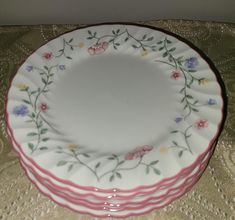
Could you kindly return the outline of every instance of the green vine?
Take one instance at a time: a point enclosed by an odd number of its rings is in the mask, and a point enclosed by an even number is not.
[[[157,44],[160,45],[159,51],[163,51],[162,57],[168,60],[155,60],[155,62],[160,62],[168,65],[173,67],[175,71],[179,71],[183,74],[184,80],[184,85],[183,87],[179,92],[184,95],[180,102],[185,104],[184,105],[183,109],[188,111],[187,112],[184,117],[185,118],[186,118],[190,115],[192,111],[196,112],[200,111],[197,108],[201,106],[197,104],[199,101],[195,99],[192,95],[190,95],[188,91],[191,89],[191,85],[195,82],[199,82],[197,83],[200,84],[206,79],[204,78],[198,78],[192,75],[197,71],[194,69],[188,69],[184,68],[183,64],[185,61],[183,57],[183,56],[178,57],[176,58],[172,53],[177,49],[174,47],[169,47],[172,43],[166,36],[165,39],[158,42]]]
[[[182,157],[184,152],[188,152],[192,154],[193,154],[192,149],[191,151],[191,147],[189,143],[189,140],[187,140],[191,137],[191,133],[190,135],[189,131],[191,127],[192,129],[192,125],[188,126],[184,131],[176,130],[175,130],[170,133],[180,133],[183,137],[185,141],[186,145],[187,146],[184,146],[177,143],[179,142],[173,141],[172,142],[173,146],[169,147],[171,148],[175,148],[180,149],[179,153],[178,154],[179,157]]]
[[[109,39],[108,42],[112,44],[114,49],[115,49],[116,51],[121,44],[120,40],[118,43],[118,39],[121,39],[125,41],[123,42],[126,42],[131,39],[132,39],[137,43],[133,44],[132,43],[132,47],[136,49],[142,49],[145,51],[148,49],[155,51],[157,50],[157,45],[151,44],[148,43],[151,42],[155,39],[154,38],[153,36],[147,36],[147,34],[143,35],[141,39],[138,39],[129,33],[130,32],[126,29],[122,31],[119,29],[116,30],[112,30],[112,34],[102,35],[104,36],[99,36],[98,37],[97,32],[93,32],[90,30],[88,30],[88,35],[90,35],[86,38],[89,40],[96,40],[95,43],[96,45],[100,43],[101,41],[105,39],[105,40]]]
[[[137,168],[140,166],[144,166],[146,171],[146,174],[149,174],[152,168],[153,172],[157,175],[161,174],[160,170],[155,167],[154,166],[159,162],[158,160],[150,162],[149,164],[143,162],[143,159],[144,155],[140,156],[135,160],[137,161],[134,166],[128,167],[123,166],[127,163],[127,160],[123,159],[121,161],[121,157],[117,156],[118,155],[113,154],[107,158],[109,160],[114,162],[113,167],[109,170],[103,173],[100,173],[99,170],[102,164],[101,162],[95,163],[97,164],[93,167],[92,167],[83,162],[81,158],[84,157],[90,157],[90,155],[89,154],[80,152],[80,148],[75,147],[75,148],[67,150],[58,145],[56,153],[63,154],[65,154],[71,158],[75,159],[73,160],[62,160],[57,163],[57,166],[63,166],[67,165],[68,167],[67,168],[68,172],[72,170],[75,166],[76,165],[81,165],[85,167],[92,173],[93,173],[97,180],[97,181],[101,181],[104,177],[108,176],[110,182],[114,181],[116,178],[121,179],[122,179],[122,172],[132,170]]]

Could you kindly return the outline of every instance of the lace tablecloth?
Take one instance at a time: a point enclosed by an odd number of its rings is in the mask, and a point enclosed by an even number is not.
[[[163,28],[171,31],[189,40],[208,55],[218,69],[221,75],[226,87],[228,99],[228,111],[224,129],[220,137],[214,154],[205,172],[197,184],[186,195],[164,208],[144,216],[134,217],[127,219],[144,220],[187,220],[191,219],[204,220],[210,219],[213,220],[222,219],[235,220],[235,24],[189,21],[169,21],[157,21],[145,22],[145,24]],[[0,219],[15,220],[52,220],[56,219],[63,220],[92,220],[97,219],[89,216],[80,215],[58,205],[53,202],[41,194],[32,183],[28,180],[19,164],[18,158],[14,152],[7,138],[4,119],[5,99],[9,83],[20,65],[33,51],[46,42],[64,32],[77,28],[78,25],[42,25],[38,26],[16,26],[0,27]]]

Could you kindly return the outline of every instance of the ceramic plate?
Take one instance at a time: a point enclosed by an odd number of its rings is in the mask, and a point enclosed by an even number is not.
[[[23,155],[45,174],[62,183],[86,190],[98,189],[102,192],[123,191],[134,191],[163,184],[164,182],[177,177],[181,172],[197,163],[199,158],[210,148],[219,133],[223,116],[223,101],[221,87],[211,66],[197,51],[172,34],[159,30],[141,26],[122,24],[107,24],[82,28],[63,35],[42,46],[29,57],[18,70],[11,84],[8,95],[6,111],[7,121],[12,137]]]

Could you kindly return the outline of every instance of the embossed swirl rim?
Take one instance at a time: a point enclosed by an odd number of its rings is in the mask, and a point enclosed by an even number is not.
[[[176,35],[163,30],[151,27],[145,26],[139,26],[147,28],[157,31],[175,38],[180,41],[186,43],[187,46],[192,49],[200,55],[200,58],[208,64],[211,72],[215,74],[217,83],[220,87],[220,95],[222,98],[222,114],[221,119],[217,126],[217,130],[214,136],[210,141],[205,151],[200,155],[197,158],[191,165],[182,169],[175,175],[171,177],[164,178],[160,181],[154,184],[148,185],[141,185],[132,189],[128,189],[116,188],[105,189],[89,186],[82,186],[68,180],[62,179],[56,176],[49,171],[43,168],[36,162],[30,157],[26,155],[22,147],[17,141],[14,136],[13,130],[9,123],[9,114],[6,107],[6,121],[10,131],[12,137],[20,150],[28,160],[32,162],[40,171],[60,182],[89,191],[112,192],[135,192],[141,189],[146,189],[158,186],[163,184],[168,181],[179,177],[183,173],[193,168],[200,160],[210,148],[218,136],[222,129],[225,117],[225,104],[224,106],[225,98],[225,93],[222,81],[220,79],[217,71],[211,62],[204,54],[193,46],[188,42]],[[189,69],[197,65],[198,60],[192,57],[185,60],[187,64]],[[20,115],[27,114],[27,107],[24,105],[19,108],[15,109],[15,113]],[[203,120],[199,120],[196,125],[199,128],[206,126],[207,121]],[[27,85],[21,84],[19,90],[27,92],[28,90]],[[174,71],[171,76],[173,80],[179,78],[179,73]],[[142,152],[150,151],[153,149],[148,146],[143,148],[141,152],[138,152],[138,156]],[[40,111],[47,110],[48,106],[41,102]],[[207,80],[204,78],[197,79],[199,84],[206,84]],[[208,105],[215,105],[215,100],[209,98]],[[44,54],[45,59],[50,59],[51,54]],[[73,151],[77,146],[70,146],[70,150]],[[158,175],[159,171],[155,168],[153,166],[153,169]],[[136,152],[132,152],[131,156],[136,157]],[[103,45],[101,50],[105,51],[105,47],[108,45]],[[33,147],[29,142],[28,147],[33,150]],[[96,47],[92,47],[88,49],[93,49],[91,50],[96,51]],[[159,42],[159,44],[167,43],[167,39],[165,39],[165,42]],[[163,54],[163,57],[170,56],[169,54]],[[151,47],[151,50],[155,51],[156,47]],[[179,151],[179,156],[183,154],[183,151]],[[7,95],[6,106],[8,106],[8,97]],[[154,166],[158,161],[152,161]],[[64,66],[59,66],[60,70],[64,68]],[[171,61],[174,62],[174,57],[173,57]],[[176,49],[171,48],[173,52]],[[175,120],[183,120],[178,118]],[[48,67],[46,68],[48,72],[49,71]],[[195,110],[190,109],[190,112]],[[90,26],[91,28],[97,26]],[[174,143],[176,148],[177,144]],[[92,38],[92,33],[90,33],[90,34]],[[118,173],[117,176],[121,176]],[[45,134],[46,130],[43,131]],[[32,69],[27,69],[30,71]],[[174,131],[175,133],[178,131]]]

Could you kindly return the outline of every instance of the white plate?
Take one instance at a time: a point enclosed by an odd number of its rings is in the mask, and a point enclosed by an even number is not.
[[[40,48],[31,55],[19,69],[13,80],[9,90],[6,113],[7,117],[7,122],[13,138],[18,145],[20,151],[39,169],[47,175],[65,184],[92,191],[96,188],[102,192],[125,191],[137,191],[143,188],[149,188],[160,185],[167,181],[178,177],[183,170],[189,168],[198,162],[198,158],[210,148],[219,132],[223,116],[223,99],[220,85],[214,72],[201,55],[185,43],[168,33],[146,27],[130,25],[115,25],[111,24],[82,28],[58,37]]]

